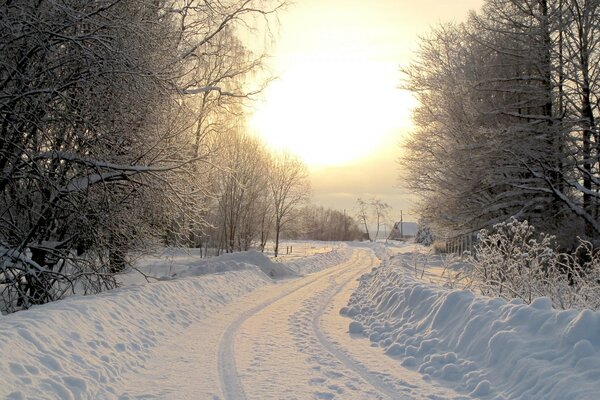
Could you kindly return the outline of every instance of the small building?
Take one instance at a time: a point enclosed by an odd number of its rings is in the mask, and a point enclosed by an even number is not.
[[[415,222],[395,222],[393,227],[387,239],[394,240],[399,240],[407,238],[413,237],[417,234],[418,224]]]

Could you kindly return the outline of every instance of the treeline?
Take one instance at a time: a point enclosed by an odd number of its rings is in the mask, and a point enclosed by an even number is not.
[[[405,182],[421,196],[420,212],[424,220],[442,231],[457,233],[473,231],[513,217],[530,222],[541,230],[557,236],[563,248],[573,248],[577,236],[597,242],[600,237],[600,136],[598,126],[600,97],[600,0],[486,0],[482,9],[462,24],[446,24],[435,28],[422,40],[416,59],[406,71],[405,88],[413,92],[421,104],[413,115],[417,127],[406,143],[401,163],[406,171]]]
[[[223,251],[246,248],[250,242],[276,236],[289,221],[292,211],[307,198],[306,168],[293,156],[269,154],[260,143],[245,132],[243,106],[248,96],[261,90],[263,85],[252,86],[250,77],[260,71],[263,55],[250,52],[238,37],[266,23],[283,3],[261,0],[193,1],[158,0],[32,1],[0,0],[0,310],[12,311],[58,299],[71,292],[93,293],[115,286],[114,274],[125,266],[127,253],[155,246],[157,242],[199,244],[208,240]]]
[[[320,206],[312,205],[308,205],[299,210],[295,219],[286,230],[286,238],[293,239],[302,239],[326,241],[352,241],[365,239],[365,235],[355,219],[344,212]]]

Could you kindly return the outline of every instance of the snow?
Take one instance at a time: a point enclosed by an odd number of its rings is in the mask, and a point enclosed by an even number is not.
[[[293,243],[295,255],[288,255],[287,262],[278,262],[255,250],[201,260],[196,252],[166,248],[162,255],[140,259],[136,267],[150,278],[149,284],[133,272],[121,276],[122,288],[89,297],[76,296],[0,318],[0,399],[113,399],[172,398],[281,399],[293,393],[296,398],[507,399],[597,399],[600,392],[600,313],[589,310],[554,310],[548,298],[538,298],[530,304],[480,296],[470,291],[450,289],[418,279],[413,267],[414,255],[409,246],[378,243]]]
[[[0,397],[17,399],[26,397],[70,399],[77,398],[92,398],[101,388],[113,386],[125,372],[140,368],[152,350],[168,337],[179,334],[187,327],[235,298],[266,284],[269,279],[251,270],[210,275],[195,279],[187,279],[134,286],[88,297],[72,297],[61,301],[2,317],[0,321],[0,354],[2,358],[0,365]]]
[[[600,313],[588,310],[580,311],[572,310],[560,311],[553,309],[549,298],[538,298],[529,306],[517,300],[510,302],[501,299],[481,297],[468,290],[451,290],[420,281],[414,277],[414,271],[409,267],[411,254],[397,254],[368,274],[362,275],[358,288],[340,313],[353,318],[348,327],[351,334],[361,334],[400,364],[420,372],[425,380],[437,380],[477,398],[512,399],[597,399],[600,392]]]
[[[155,256],[147,256],[137,261],[134,270],[119,277],[120,284],[126,286],[145,282],[144,275],[151,281],[172,279],[210,274],[221,272],[258,269],[273,279],[291,278],[317,272],[347,260],[352,252],[346,243],[327,243],[311,241],[291,242],[279,245],[285,249],[286,245],[293,245],[294,249],[293,253],[281,256],[274,260],[271,252],[262,253],[255,250],[245,252],[227,253],[217,257],[201,258],[199,249],[165,248]]]
[[[234,253],[211,259],[200,259],[192,254],[171,250],[171,261],[143,260],[138,268],[159,281],[136,285],[140,275],[132,273],[123,277],[124,287],[93,296],[76,296],[16,313],[0,317],[0,394],[0,398],[14,399],[37,398],[65,399],[98,398],[117,397],[115,392],[128,374],[136,374],[151,359],[153,351],[172,338],[181,336],[191,324],[201,324],[229,303],[262,287],[274,285],[274,278],[286,278],[310,271],[328,268],[350,257],[351,252],[347,246],[338,243],[329,253],[294,262],[293,268],[272,261],[259,252]]]

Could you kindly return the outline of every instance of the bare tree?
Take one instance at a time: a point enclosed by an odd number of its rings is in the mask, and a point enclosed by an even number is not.
[[[359,221],[363,225],[368,241],[372,241],[369,231],[368,224],[369,217],[370,213],[369,208],[369,203],[358,197],[357,202],[357,208],[356,215]]]
[[[296,157],[288,153],[282,153],[274,156],[269,169],[269,187],[273,206],[274,216],[275,242],[275,257],[278,257],[280,233],[286,225],[294,216],[294,212],[310,198],[310,183],[306,166]]]
[[[384,224],[388,216],[388,213],[391,208],[390,205],[377,198],[372,198],[370,202],[376,222],[376,227],[375,240],[377,240],[379,233],[381,225]]]

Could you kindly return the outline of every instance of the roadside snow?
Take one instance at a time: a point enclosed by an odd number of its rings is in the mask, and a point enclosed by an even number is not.
[[[168,337],[180,334],[187,326],[198,321],[234,299],[268,283],[268,278],[251,269],[204,276],[200,278],[187,279],[136,286],[114,290],[95,296],[70,298],[0,318],[0,397],[10,399],[41,398],[66,399],[91,398],[102,388],[110,390],[125,372],[141,368],[152,350]]]
[[[146,279],[142,274],[148,277],[148,281],[167,280],[178,278],[206,275],[220,272],[235,271],[259,268],[263,273],[274,279],[290,278],[320,271],[348,260],[352,252],[347,243],[337,242],[322,242],[308,241],[304,242],[292,242],[295,249],[293,254],[282,256],[275,260],[269,252],[262,253],[254,250],[243,252],[230,253],[215,257],[201,258],[199,250],[195,249],[166,248],[157,256],[147,256],[138,260],[135,265],[135,270],[119,276],[119,282],[121,286],[127,286],[146,283]]]
[[[160,280],[154,283],[134,284],[140,279],[133,274],[123,277],[126,287],[87,297],[74,296],[61,301],[0,317],[0,398],[13,399],[65,399],[96,398],[99,392],[116,394],[112,388],[120,384],[125,374],[139,370],[151,356],[153,350],[171,338],[181,335],[191,324],[200,323],[230,302],[259,288],[273,283],[272,278],[284,278],[333,266],[352,255],[347,246],[339,244],[328,253],[295,262],[293,267],[273,262],[259,252],[236,253],[214,258],[199,260],[192,255],[173,254],[170,262],[154,260],[141,263],[140,270]]]
[[[318,272],[324,269],[341,263],[349,260],[352,254],[352,249],[348,247],[348,245],[344,243],[337,243],[330,252],[316,254],[294,261],[286,263],[287,267],[299,275],[306,275],[306,274]]]
[[[560,311],[552,309],[550,299],[540,297],[529,306],[516,301],[478,297],[466,290],[450,290],[418,281],[414,277],[414,271],[406,267],[409,255],[398,254],[371,272],[361,277],[359,286],[340,313],[355,319],[349,325],[350,334],[366,336],[376,346],[381,347],[388,356],[395,358],[404,366],[418,370],[425,380],[439,380],[477,398],[512,399],[597,399],[600,393],[600,313],[587,310],[579,312],[574,310]]]

